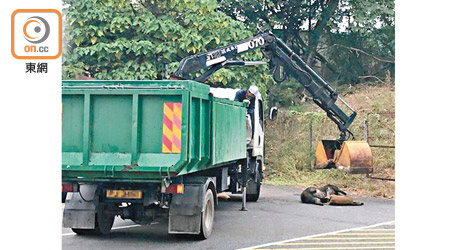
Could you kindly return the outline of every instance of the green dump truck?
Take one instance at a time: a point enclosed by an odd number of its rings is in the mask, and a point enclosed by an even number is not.
[[[183,58],[172,78],[178,80],[156,81],[63,81],[62,168],[63,190],[67,195],[62,224],[79,234],[104,234],[109,232],[116,216],[142,224],[150,224],[161,212],[168,213],[169,219],[168,232],[174,234],[193,234],[206,239],[212,231],[217,194],[226,191],[242,193],[244,210],[246,200],[255,201],[259,199],[264,152],[264,124],[263,103],[260,95],[255,97],[251,115],[247,114],[245,104],[233,101],[233,94],[225,98],[214,97],[210,87],[204,83],[212,74],[223,67],[260,65],[266,62],[235,61],[230,59],[259,48],[268,60],[275,81],[282,82],[289,76],[298,81],[308,92],[316,104],[324,110],[340,131],[339,139],[317,151],[325,163],[339,164],[344,161],[347,168],[370,171],[372,162],[372,155],[367,143],[351,141],[354,137],[349,128],[356,116],[356,111],[340,97],[335,90],[298,55],[269,30],[255,36],[229,45]],[[337,104],[337,100],[348,109],[346,114]],[[333,158],[333,153],[346,151]],[[274,116],[272,108],[269,117]],[[342,162],[340,156],[345,156]]]
[[[67,193],[63,217],[63,226],[70,228],[77,234],[105,234],[109,232],[116,216],[142,224],[149,224],[162,212],[169,216],[168,232],[172,234],[193,234],[205,239],[211,234],[214,217],[214,207],[217,203],[217,193],[228,191],[239,194],[245,189],[247,200],[254,201],[258,200],[262,174],[262,155],[254,156],[247,140],[248,117],[245,104],[213,96],[208,85],[188,80],[167,80],[163,81],[62,81],[62,173],[63,191]],[[262,106],[257,114],[263,127]],[[256,103],[262,105],[262,99]]]

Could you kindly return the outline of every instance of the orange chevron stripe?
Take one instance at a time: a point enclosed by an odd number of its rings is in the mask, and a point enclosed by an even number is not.
[[[165,102],[163,106],[163,123],[162,153],[181,153],[181,137],[182,107],[182,102]]]
[[[168,127],[165,125],[163,125],[163,135],[167,137],[168,139],[172,141],[173,134],[173,130]]]
[[[163,142],[162,147],[162,153],[171,153],[171,151]]]
[[[178,117],[181,121],[182,112],[181,114],[182,111],[181,108],[182,110],[182,104],[180,103],[175,103],[173,107],[173,114]]]
[[[173,133],[173,137],[176,137],[177,139],[181,139],[181,129],[176,126],[173,126],[172,133]]]
[[[173,144],[172,145],[172,153],[181,153],[181,150],[178,148]]]

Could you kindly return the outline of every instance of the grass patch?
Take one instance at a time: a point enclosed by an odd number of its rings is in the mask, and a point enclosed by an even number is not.
[[[294,185],[304,187],[332,184],[337,185],[357,195],[395,198],[394,182],[369,179],[360,175],[350,175],[338,170],[324,170],[312,171],[315,149],[319,140],[326,139],[338,139],[339,132],[334,123],[313,103],[305,103],[298,107],[287,109],[280,109],[277,121],[267,121],[266,130],[266,150],[265,163],[268,168],[266,172],[266,183],[274,185]],[[345,94],[341,95],[350,105],[354,107],[358,114],[350,129],[354,133],[357,140],[362,140],[364,136],[364,119],[369,123],[369,144],[374,145],[395,145],[395,94],[393,85],[362,85],[364,86],[353,87]],[[372,148],[374,160],[374,171],[373,176],[385,178],[395,179],[395,149]]]

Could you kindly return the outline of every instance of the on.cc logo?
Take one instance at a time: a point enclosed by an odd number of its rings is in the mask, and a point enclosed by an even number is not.
[[[11,53],[14,58],[19,59],[56,59],[62,55],[62,15],[57,9],[16,9],[11,15]]]
[[[27,41],[34,44],[38,44],[44,42],[48,37],[50,33],[50,27],[48,23],[44,18],[38,16],[35,16],[28,18],[26,23],[24,24],[23,29],[24,36]]]

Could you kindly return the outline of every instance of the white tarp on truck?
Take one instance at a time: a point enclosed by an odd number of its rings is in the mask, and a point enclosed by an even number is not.
[[[236,93],[236,92],[240,90],[241,89],[225,88],[215,88],[211,87],[210,89],[210,93],[212,93],[214,97],[218,98],[222,98],[232,100],[234,100]]]

